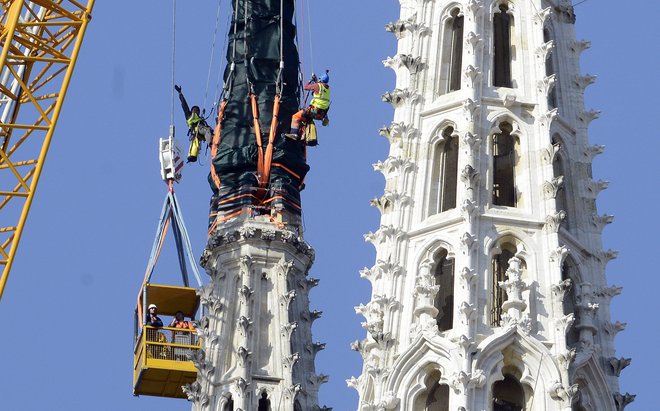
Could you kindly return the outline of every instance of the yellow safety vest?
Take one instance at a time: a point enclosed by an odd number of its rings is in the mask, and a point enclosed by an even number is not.
[[[187,124],[191,130],[196,130],[197,127],[199,123],[202,119],[195,113],[191,113],[190,117],[187,120]]]
[[[326,110],[330,107],[330,89],[325,85],[319,82],[319,92],[313,94],[313,98],[310,104],[312,106],[319,109]]]

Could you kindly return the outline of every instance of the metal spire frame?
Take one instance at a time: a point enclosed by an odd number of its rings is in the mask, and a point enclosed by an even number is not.
[[[0,266],[2,273],[0,280],[0,297],[1,299],[31,205],[87,26],[90,21],[94,0],[88,0],[86,5],[74,0],[32,0],[7,0],[0,4],[0,235]]]

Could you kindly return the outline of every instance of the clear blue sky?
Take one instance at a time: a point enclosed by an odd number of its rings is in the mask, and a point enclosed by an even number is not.
[[[0,309],[7,323],[0,339],[0,409],[23,411],[60,410],[75,411],[190,410],[187,401],[132,396],[132,315],[166,189],[160,180],[157,153],[158,138],[166,136],[170,120],[171,0],[98,0],[21,245]],[[379,216],[367,201],[382,194],[384,180],[370,165],[387,157],[387,141],[377,134],[378,127],[391,122],[392,108],[380,102],[380,94],[394,87],[394,76],[380,61],[395,54],[395,38],[383,30],[383,25],[398,18],[397,0],[324,1],[308,0],[311,12],[313,48],[306,47],[305,64],[318,72],[330,67],[333,87],[332,125],[320,132],[321,145],[310,152],[311,169],[303,196],[306,237],[318,254],[311,275],[322,280],[311,294],[312,308],[325,312],[313,329],[315,339],[329,344],[317,357],[317,370],[332,377],[320,392],[321,402],[339,411],[356,410],[358,397],[343,381],[361,370],[361,358],[350,350],[349,343],[366,335],[352,307],[369,300],[369,284],[357,274],[362,267],[374,265],[374,250],[361,236],[378,228]],[[617,355],[634,358],[621,377],[622,390],[639,395],[627,410],[657,410],[657,372],[660,362],[655,346],[660,337],[657,307],[659,282],[658,161],[660,142],[655,126],[660,66],[657,42],[660,38],[657,20],[660,8],[657,1],[631,0],[620,4],[590,0],[576,7],[578,37],[593,41],[593,47],[582,55],[582,72],[599,75],[597,83],[587,89],[587,107],[604,111],[590,128],[590,143],[607,145],[607,152],[594,161],[594,178],[612,181],[598,199],[599,212],[617,216],[604,233],[605,248],[620,250],[619,258],[608,265],[609,283],[625,287],[622,295],[614,299],[611,319],[629,323],[626,331],[617,336]],[[217,0],[178,0],[176,77],[192,104],[204,99]],[[204,167],[189,165],[177,190],[197,257],[205,244],[209,191],[206,181],[208,160],[203,160]],[[177,268],[172,253],[165,253],[153,281],[177,281]],[[216,63],[223,51],[226,16],[224,12],[216,52]],[[183,138],[184,120],[177,105],[174,119]],[[217,68],[215,64],[208,100],[213,98]]]

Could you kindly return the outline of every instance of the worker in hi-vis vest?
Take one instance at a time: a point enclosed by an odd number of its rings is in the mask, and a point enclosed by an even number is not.
[[[188,135],[190,139],[190,145],[187,158],[188,162],[196,162],[199,153],[201,141],[205,140],[209,145],[212,140],[213,136],[213,130],[206,122],[204,118],[200,116],[200,108],[197,106],[189,107],[185,98],[182,92],[181,86],[175,85],[174,87],[179,96],[188,127]]]
[[[314,120],[322,120],[323,126],[328,126],[329,120],[327,115],[330,105],[330,96],[329,75],[327,70],[318,80],[314,74],[308,84],[304,85],[304,89],[313,92],[313,98],[309,106],[299,111],[292,116],[291,127],[290,133],[284,135],[287,137],[296,140],[303,139],[302,133],[304,126],[309,125]],[[307,145],[313,146],[318,143],[314,134],[314,138],[306,138]]]

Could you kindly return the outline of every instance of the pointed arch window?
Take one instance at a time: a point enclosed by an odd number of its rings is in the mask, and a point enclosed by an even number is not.
[[[461,11],[457,8],[452,11],[452,17],[447,24],[451,24],[450,65],[449,71],[450,73],[448,88],[448,92],[459,90],[461,89],[461,78],[462,64],[463,42],[464,17],[458,13]]]
[[[425,411],[449,411],[449,398],[450,394],[448,385],[440,383],[441,373],[437,370],[433,370],[426,378],[425,382],[426,390],[421,393],[415,400],[414,410]]]
[[[547,55],[545,63],[545,73],[547,77],[552,76],[555,72],[554,54],[552,52]],[[548,97],[547,103],[549,108],[552,109],[557,107],[557,86],[556,82],[549,92]],[[553,40],[551,33],[548,27],[545,27],[543,31],[544,42],[547,43]]]
[[[435,280],[435,285],[440,286],[435,298],[434,305],[438,312],[436,321],[439,331],[446,331],[453,328],[454,291],[454,260],[448,258],[447,252],[443,250],[438,258],[434,274]]]
[[[494,255],[492,260],[491,277],[491,326],[496,327],[501,326],[502,316],[503,312],[502,307],[507,298],[506,290],[498,285],[501,281],[506,281],[507,277],[506,273],[509,266],[509,260],[515,256],[515,249],[509,245],[505,245],[499,254]]]
[[[566,338],[566,344],[570,347],[575,347],[579,341],[579,332],[574,325],[579,324],[579,312],[576,308],[577,304],[577,291],[579,277],[577,271],[577,266],[572,258],[568,256],[563,263],[561,271],[563,281],[570,279],[571,281],[571,285],[570,289],[566,291],[562,305],[564,315],[573,314],[574,318],[573,326],[567,331]]]
[[[513,23],[513,18],[509,12],[509,8],[507,4],[500,4],[493,18],[494,42],[494,58],[493,81],[493,86],[513,88],[511,66],[512,68],[512,57],[511,30]]]
[[[444,94],[461,89],[463,44],[464,22],[464,17],[458,7],[451,10],[449,18],[444,22],[442,42],[440,49],[440,81],[438,87],[438,94]]]
[[[434,146],[433,155],[431,198],[429,213],[431,215],[435,214],[456,208],[457,185],[458,165],[458,138],[452,135],[455,133],[453,127],[449,126],[442,131],[442,139]]]
[[[271,411],[270,401],[266,392],[262,392],[261,396],[258,403],[258,411]]]
[[[224,405],[223,410],[224,411],[234,411],[234,404],[232,396],[230,395],[227,399]]]
[[[503,122],[499,127],[501,132],[493,136],[492,148],[493,156],[493,204],[503,206],[516,207],[517,199],[515,185],[516,142],[511,133],[513,129],[509,123]]]
[[[518,379],[511,375],[507,374],[503,380],[495,382],[492,387],[492,397],[493,411],[525,411],[525,395],[524,390]]]

